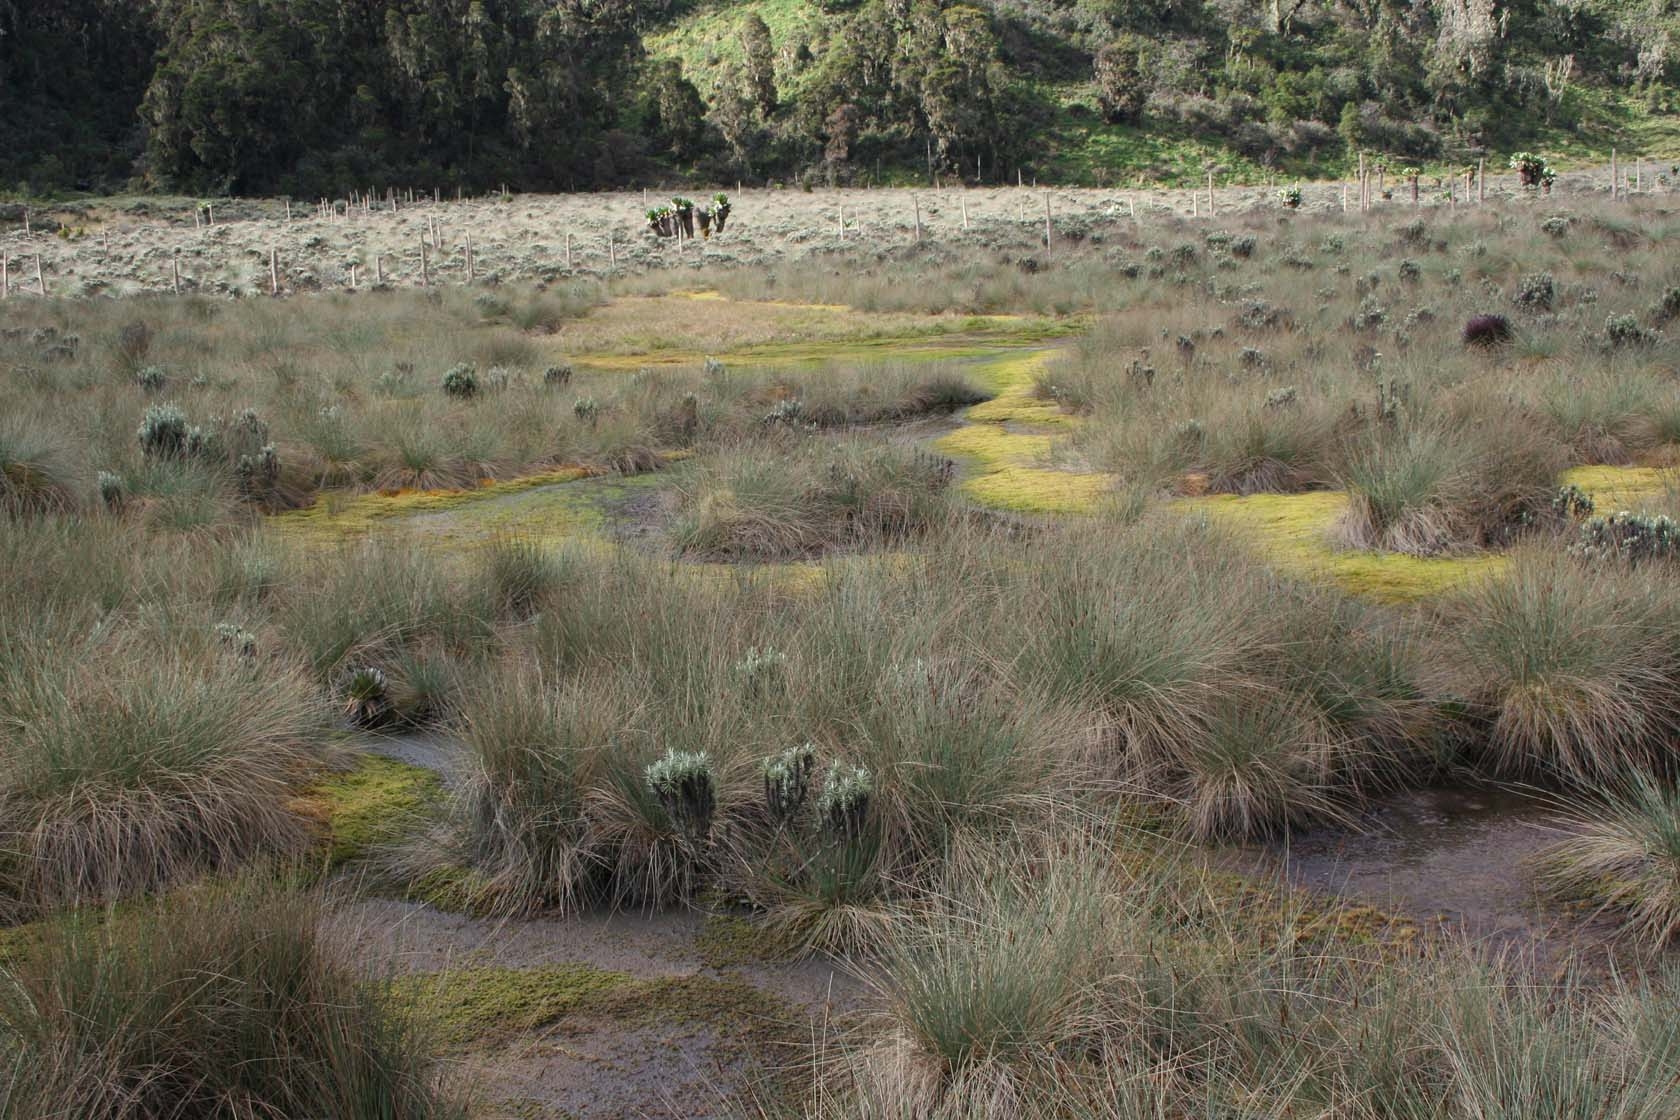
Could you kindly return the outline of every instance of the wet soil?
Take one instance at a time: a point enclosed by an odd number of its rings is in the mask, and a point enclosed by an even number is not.
[[[1256,864],[1309,889],[1378,907],[1447,935],[1462,937],[1493,952],[1529,956],[1540,966],[1556,966],[1572,956],[1587,964],[1609,952],[1613,923],[1561,907],[1538,896],[1528,867],[1534,855],[1567,837],[1556,797],[1516,788],[1433,788],[1397,794],[1376,802],[1353,827],[1309,830],[1250,853]]]
[[[709,1008],[634,1023],[584,1011],[486,1048],[470,1048],[459,1057],[461,1075],[487,1116],[575,1118],[585,1120],[732,1116],[797,1072],[812,1040],[863,1004],[864,983],[836,965],[821,961],[712,964],[701,947],[708,916],[693,910],[657,914],[613,913],[554,920],[491,920],[444,912],[426,904],[366,898],[345,905],[337,914],[338,933],[350,939],[357,959],[378,975],[447,973],[455,969],[537,969],[578,964],[643,980],[679,981],[700,976],[730,982],[787,1010],[785,1020],[768,1025],[747,1000],[739,1014]]]

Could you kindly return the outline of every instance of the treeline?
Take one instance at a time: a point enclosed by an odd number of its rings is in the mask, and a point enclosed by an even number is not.
[[[0,0],[0,190],[145,189],[314,196],[375,184],[566,189],[624,185],[683,174],[720,178],[805,175],[843,181],[889,168],[996,181],[1049,158],[1058,122],[1094,111],[1111,123],[1216,140],[1260,163],[1300,165],[1366,148],[1417,159],[1519,144],[1541,126],[1574,127],[1589,89],[1613,87],[1664,102],[1675,83],[1675,0],[1004,0],[970,4],[931,0],[814,0],[822,16],[778,37],[752,5],[624,0]],[[709,58],[650,57],[644,37],[686,18],[725,33],[731,49]]]

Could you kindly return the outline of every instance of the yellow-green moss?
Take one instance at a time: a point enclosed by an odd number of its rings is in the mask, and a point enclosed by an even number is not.
[[[739,914],[709,913],[696,938],[696,947],[702,960],[713,968],[725,968],[766,961],[776,957],[770,940],[754,922]]]
[[[1024,467],[1015,467],[996,470],[965,480],[961,490],[974,501],[990,508],[1020,513],[1079,514],[1093,512],[1113,492],[1114,478],[1110,475]]]
[[[687,347],[642,349],[621,353],[584,353],[567,357],[576,368],[598,372],[632,372],[644,368],[700,365],[709,355],[728,366],[741,369],[871,362],[931,362],[983,358],[995,353],[998,344],[1015,344],[1033,337],[1020,331],[941,334],[931,331],[916,335],[895,334],[876,338],[756,344],[710,355]]]
[[[464,489],[387,491],[348,495],[328,491],[309,507],[274,515],[269,523],[287,538],[305,540],[338,540],[367,534],[382,522],[424,514],[456,510],[475,504],[538,488],[573,482],[590,476],[591,472],[580,468],[565,468]]]
[[[1240,528],[1264,558],[1290,574],[1330,579],[1352,593],[1387,602],[1416,601],[1504,570],[1506,558],[1492,554],[1423,558],[1402,554],[1338,549],[1330,542],[1334,525],[1347,506],[1346,495],[1337,491],[1297,494],[1259,494],[1246,497],[1219,495],[1182,500],[1178,506]]]
[[[1680,471],[1669,468],[1596,466],[1582,466],[1564,472],[1560,479],[1560,484],[1576,486],[1588,493],[1600,513],[1627,510],[1639,511],[1664,502],[1671,492],[1680,492]]]
[[[961,485],[965,495],[981,505],[1013,512],[1059,514],[1091,512],[1112,489],[1116,478],[1106,473],[1058,469],[1050,465],[1061,437],[1054,429],[1071,427],[1073,421],[1051,402],[1040,401],[1031,395],[1036,379],[1058,352],[1047,349],[1007,355],[978,366],[976,380],[996,395],[993,399],[968,409],[964,416],[967,424],[935,441],[936,450],[961,462],[970,474]]]
[[[606,995],[638,983],[627,974],[596,969],[580,963],[527,969],[465,968],[401,978],[395,983],[398,998],[417,1009],[434,1027],[443,1043],[456,1046],[489,1045],[552,1023],[564,1016],[602,1002]]]
[[[792,1012],[781,1000],[742,981],[699,975],[639,979],[624,973],[574,963],[523,969],[471,967],[399,978],[394,985],[396,998],[415,1009],[431,1024],[444,1045],[481,1050],[580,1015],[610,1019],[624,1028],[645,1024],[693,1024],[734,1036],[734,1042],[774,1036],[775,1025],[792,1022]]]
[[[360,759],[355,769],[329,776],[316,784],[304,797],[299,807],[322,820],[328,830],[331,862],[335,865],[356,857],[373,844],[392,838],[436,800],[441,790],[441,779],[435,772],[371,754]]]

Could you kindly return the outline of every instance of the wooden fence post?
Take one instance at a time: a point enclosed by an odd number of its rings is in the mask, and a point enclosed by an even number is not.
[[[9,261],[9,254],[0,251],[0,298],[9,298],[10,294]]]
[[[1050,257],[1053,241],[1053,229],[1052,225],[1050,193],[1047,189],[1044,193],[1046,258]]]
[[[270,261],[271,295],[276,296],[279,294],[279,279],[278,256],[277,249],[271,247]]]
[[[912,197],[914,212],[914,239],[918,244],[922,238],[922,229],[919,206],[919,197],[913,194]]]
[[[179,250],[176,250],[172,257],[172,283],[173,293],[178,296],[181,292],[181,288],[179,264]]]

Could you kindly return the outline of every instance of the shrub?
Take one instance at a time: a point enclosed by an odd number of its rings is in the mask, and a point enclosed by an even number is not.
[[[1606,319],[1604,330],[1604,338],[1607,345],[1614,349],[1642,347],[1654,344],[1657,339],[1656,333],[1641,327],[1636,317],[1628,314],[1619,315],[1611,314]]]
[[[188,451],[188,425],[184,411],[172,404],[159,404],[147,407],[138,431],[138,438],[142,449],[147,458],[166,459],[184,457]]]
[[[1578,520],[1591,517],[1595,509],[1595,504],[1590,494],[1573,484],[1567,484],[1559,488],[1553,499],[1552,506],[1554,513],[1567,520]]]
[[[866,768],[835,760],[827,772],[816,806],[819,817],[826,832],[834,838],[848,841],[855,840],[863,835],[867,824],[874,787],[872,776]]]
[[[448,396],[461,400],[467,400],[473,398],[479,390],[479,383],[476,369],[468,363],[460,363],[450,368],[445,374],[442,382],[444,391]]]
[[[815,750],[811,743],[788,748],[777,755],[764,759],[761,766],[766,808],[772,821],[780,828],[796,827],[809,796],[810,782],[815,761]]]
[[[741,682],[743,692],[749,697],[758,698],[780,693],[788,662],[787,655],[773,648],[752,647],[745,651],[744,656],[731,667],[735,678]]]
[[[141,368],[135,373],[135,381],[142,390],[148,393],[159,393],[166,387],[168,380],[166,372],[160,367],[154,365]]]
[[[1508,343],[1513,337],[1513,331],[1509,321],[1505,316],[1497,314],[1483,314],[1473,316],[1466,321],[1462,334],[1462,340],[1465,345],[1488,348]]]
[[[566,386],[571,382],[573,375],[573,370],[570,364],[552,365],[544,369],[543,380],[544,387],[555,388]]]
[[[74,916],[50,927],[25,958],[9,963],[0,992],[0,1034],[7,1038],[7,1081],[0,1085],[0,1110],[11,1116],[119,1117],[330,1116],[347,1120],[465,1120],[468,1111],[440,1088],[428,1041],[407,1008],[382,981],[370,981],[345,947],[331,941],[322,907],[310,897],[244,883],[210,887],[129,913]]]
[[[573,412],[575,417],[581,422],[594,428],[599,416],[600,408],[597,402],[592,398],[584,397],[574,401]]]
[[[126,482],[121,475],[107,471],[99,471],[96,482],[101,501],[105,508],[113,512],[120,511],[126,503],[127,493]]]
[[[1552,308],[1556,293],[1555,281],[1551,273],[1547,272],[1525,274],[1520,280],[1514,298],[1516,304],[1530,310],[1548,310]]]
[[[1298,209],[1302,203],[1302,191],[1297,185],[1278,189],[1276,196],[1280,204],[1287,209]]]
[[[716,807],[717,788],[710,759],[705,752],[692,752],[673,749],[645,769],[647,785],[670,818],[693,843],[702,844],[709,838]]]
[[[1414,283],[1421,281],[1422,269],[1418,261],[1406,259],[1400,262],[1397,271],[1398,278],[1403,282]]]
[[[1521,185],[1525,187],[1549,188],[1556,178],[1556,174],[1543,156],[1524,151],[1513,154],[1509,160],[1508,167],[1518,172]]]
[[[1653,321],[1660,326],[1680,318],[1680,287],[1670,287],[1665,292],[1663,296],[1651,310],[1650,316]]]
[[[360,666],[351,669],[344,675],[345,717],[352,725],[368,728],[380,727],[390,722],[396,711],[390,697],[387,675],[378,667]]]
[[[1618,511],[1606,516],[1592,517],[1583,524],[1573,552],[1593,561],[1619,561],[1635,563],[1647,561],[1672,559],[1680,555],[1680,523],[1666,516]]]

